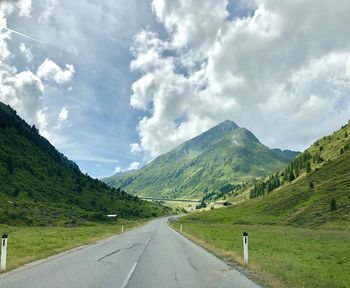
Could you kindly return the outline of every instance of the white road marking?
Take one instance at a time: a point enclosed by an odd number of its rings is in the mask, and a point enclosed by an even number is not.
[[[127,286],[135,270],[138,263],[139,262],[135,262],[128,274],[121,287],[122,288],[128,287]],[[142,256],[146,248],[150,241],[150,239],[149,237],[142,252],[139,258],[139,260]]]
[[[127,286],[130,279],[135,270],[137,263],[138,262],[135,262],[126,278],[121,287],[121,288],[125,288]]]

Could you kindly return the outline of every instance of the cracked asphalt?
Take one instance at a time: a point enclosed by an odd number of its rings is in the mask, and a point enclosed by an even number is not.
[[[259,287],[239,272],[231,268],[224,262],[168,227],[166,217],[152,221],[144,226],[98,243],[39,264],[30,266],[26,269],[19,269],[0,276],[0,288],[7,288],[30,288],[65,287],[72,288],[121,287],[146,288],[189,287],[193,288],[206,287]]]

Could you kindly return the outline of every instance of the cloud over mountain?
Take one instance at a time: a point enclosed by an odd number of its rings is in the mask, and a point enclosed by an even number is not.
[[[152,4],[154,15],[167,32],[165,36],[148,29],[140,31],[136,36],[131,50],[134,56],[130,66],[132,70],[139,73],[140,77],[132,84],[131,106],[146,112],[138,126],[140,142],[132,144],[133,151],[142,151],[152,157],[168,151],[175,146],[225,119],[231,119],[243,126],[248,127],[266,144],[286,148],[303,149],[315,139],[335,129],[348,120],[350,113],[350,39],[348,33],[350,6],[349,1],[274,1],[270,0],[242,1],[232,9],[226,0],[212,1],[178,0],[174,1],[154,0]]]

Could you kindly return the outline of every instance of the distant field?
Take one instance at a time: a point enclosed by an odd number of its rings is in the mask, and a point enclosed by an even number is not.
[[[17,227],[2,225],[0,225],[0,231],[4,231],[8,232],[7,271],[11,270],[17,267],[36,260],[46,258],[52,255],[86,244],[117,234],[121,233],[121,225],[124,225],[124,231],[132,228],[138,226],[139,223],[144,223],[145,221],[120,221],[115,224],[106,225],[96,225],[70,228],[64,227]]]
[[[182,220],[174,222],[174,228],[178,230],[181,223],[183,227],[183,233],[196,242],[220,256],[243,265],[242,232],[247,231],[249,235],[249,268],[257,273],[261,281],[271,287],[349,287],[350,283],[350,231],[321,230],[265,225],[249,225],[217,224]]]

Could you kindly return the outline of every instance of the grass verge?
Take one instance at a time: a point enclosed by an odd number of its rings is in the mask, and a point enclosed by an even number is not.
[[[220,257],[243,266],[242,232],[249,231],[249,255],[250,261],[247,268],[257,274],[259,282],[271,287],[349,287],[350,279],[350,264],[348,260],[350,256],[350,231],[341,231],[319,230],[267,225],[240,225],[197,223],[180,220],[173,223],[175,229],[179,230],[180,225],[183,224],[183,234],[192,240]]]
[[[146,220],[136,221],[126,221],[119,221],[115,224],[95,224],[87,226],[75,227],[23,227],[0,225],[0,231],[8,232],[7,269],[9,271],[25,264],[57,254],[67,250],[97,241],[107,237],[121,233],[121,226],[124,225],[124,231],[129,230],[147,221]]]

